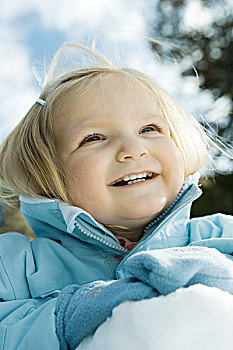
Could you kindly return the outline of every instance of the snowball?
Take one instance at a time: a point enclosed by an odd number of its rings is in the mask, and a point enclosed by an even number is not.
[[[186,288],[181,288],[169,295],[136,302],[130,301],[123,303],[113,310],[113,315],[104,322],[97,330],[94,335],[88,337],[78,346],[76,350],[131,350],[172,350],[233,350],[233,296],[226,292],[199,284]]]

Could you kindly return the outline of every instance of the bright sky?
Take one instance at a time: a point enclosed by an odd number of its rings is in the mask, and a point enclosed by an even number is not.
[[[207,91],[200,92],[197,85],[197,81],[193,78],[181,78],[180,74],[184,63],[175,65],[171,64],[163,68],[157,64],[149,48],[144,36],[151,33],[151,29],[156,18],[156,5],[159,0],[135,0],[131,1],[119,0],[27,0],[3,0],[1,4],[0,19],[0,55],[1,59],[0,70],[0,143],[19,121],[34,102],[41,90],[33,73],[33,66],[36,65],[42,79],[43,65],[45,61],[49,62],[57,49],[65,43],[74,43],[89,44],[96,35],[100,46],[112,59],[119,50],[122,64],[137,68],[150,75],[161,85],[179,98],[185,107],[192,112],[197,110],[205,115],[213,107],[213,97]],[[188,0],[183,20],[184,28],[202,27],[211,23],[213,16],[210,9],[204,8],[200,0]],[[218,111],[227,107],[227,101],[220,101],[217,106]]]

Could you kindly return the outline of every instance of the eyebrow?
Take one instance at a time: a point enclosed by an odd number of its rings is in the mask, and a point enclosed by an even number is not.
[[[105,122],[100,122],[96,123],[95,121],[92,123],[81,123],[71,129],[68,133],[66,137],[66,141],[65,141],[68,146],[73,144],[77,138],[81,138],[80,139],[86,136],[87,136],[88,132],[94,132],[93,128],[94,129],[103,129],[103,127],[107,127],[105,126],[110,124]]]
[[[93,121],[86,121],[90,119],[88,118],[87,118],[83,120],[85,121],[83,122],[82,122],[78,125],[77,129],[82,130],[82,129],[86,129],[98,127],[103,127],[112,123],[109,123],[107,119],[106,120],[102,120],[100,121],[94,119],[93,117]]]
[[[93,120],[93,122],[87,122],[85,121],[90,119],[89,118],[85,118],[84,121],[79,124],[79,129],[82,129],[96,127],[103,127],[109,124],[109,125],[112,123],[108,123],[108,117],[105,118],[107,119],[99,121],[92,118]],[[145,120],[153,118],[160,118],[164,119],[162,115],[163,114],[148,114],[143,117],[143,120]],[[135,120],[138,120],[141,115],[139,115],[135,117]]]
[[[81,133],[85,134],[86,133],[90,130],[90,131],[94,129],[101,129],[105,127],[111,126],[111,124],[113,123],[109,122],[107,116],[105,120],[95,120],[93,119],[90,123],[89,118],[85,118],[83,122],[81,122],[78,126],[73,128],[69,133],[67,137],[72,143],[72,137],[77,137],[77,133],[78,134],[81,136],[84,136],[79,134],[81,134]],[[145,121],[149,120],[153,118],[160,119],[164,120],[163,116],[159,114],[148,114],[142,119]],[[137,117],[135,117],[135,121],[139,120],[139,116]]]
[[[77,135],[78,132],[79,134],[89,132],[87,131],[96,128],[100,129],[107,126],[108,125],[112,124],[111,123],[103,122],[97,122],[95,121],[91,123],[85,123],[85,122],[80,124],[76,127],[72,128],[68,134],[68,138],[72,138],[72,137]]]

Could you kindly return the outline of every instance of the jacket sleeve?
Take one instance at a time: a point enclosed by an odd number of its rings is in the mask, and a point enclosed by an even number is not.
[[[201,246],[212,248],[216,248],[223,253],[228,254],[233,254],[233,216],[229,215],[221,214],[214,214],[212,215],[206,216],[198,218],[194,218],[189,221],[189,225],[190,245]]]
[[[37,269],[34,261],[30,242],[27,237],[15,233],[0,235],[0,350],[20,350],[31,349],[35,350],[44,349],[59,349],[60,347],[55,328],[55,306],[57,298],[50,296],[43,298],[33,298],[31,295],[27,277]]]
[[[32,299],[3,302],[0,305],[0,350],[20,350],[31,349],[35,350],[48,349],[54,349],[52,350],[60,349],[60,347],[55,328],[55,306],[57,298],[49,298],[41,300]]]

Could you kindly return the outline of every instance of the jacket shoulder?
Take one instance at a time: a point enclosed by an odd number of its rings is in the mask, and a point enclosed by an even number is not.
[[[210,238],[233,238],[233,216],[219,213],[206,216],[196,218],[192,218],[189,223],[190,227],[190,238],[193,240],[198,240]]]
[[[222,252],[228,254],[232,254],[233,250],[233,216],[224,214],[217,213],[219,214],[214,214],[197,218],[192,218],[189,223],[190,245],[196,245],[216,248]]]

